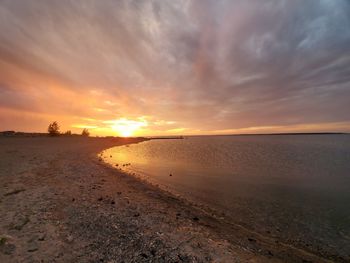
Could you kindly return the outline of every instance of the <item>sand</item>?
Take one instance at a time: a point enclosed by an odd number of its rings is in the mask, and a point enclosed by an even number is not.
[[[283,244],[249,231],[241,226],[228,224],[196,206],[122,172],[110,167],[101,160],[98,155],[104,149],[127,143],[136,143],[142,139],[121,139],[70,137],[5,138],[1,136],[0,141],[0,262],[328,262],[320,256]]]

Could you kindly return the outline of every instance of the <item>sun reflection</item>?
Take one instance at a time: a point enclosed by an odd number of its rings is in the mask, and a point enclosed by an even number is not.
[[[125,137],[129,137],[135,135],[135,133],[143,127],[147,126],[148,124],[146,120],[138,120],[140,121],[133,120],[129,120],[125,118],[123,118],[109,122],[111,123],[111,129],[116,132],[117,132],[119,136]]]

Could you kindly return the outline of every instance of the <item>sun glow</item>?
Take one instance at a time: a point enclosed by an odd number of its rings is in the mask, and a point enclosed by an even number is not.
[[[137,121],[133,120],[129,120],[125,118],[122,118],[117,120],[111,121],[111,129],[116,132],[117,132],[119,136],[126,137],[134,136],[137,132],[139,130],[143,127],[148,126],[147,121],[143,120],[139,120]]]

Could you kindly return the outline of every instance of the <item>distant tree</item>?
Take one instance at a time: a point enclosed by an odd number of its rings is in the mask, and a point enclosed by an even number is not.
[[[50,136],[58,136],[60,133],[59,128],[60,130],[60,127],[57,122],[58,121],[55,121],[51,123],[48,127],[48,132]]]
[[[84,136],[88,137],[90,134],[88,130],[89,129],[84,128],[82,132],[82,136]]]
[[[65,135],[72,135],[72,132],[69,130],[68,129],[65,133]]]

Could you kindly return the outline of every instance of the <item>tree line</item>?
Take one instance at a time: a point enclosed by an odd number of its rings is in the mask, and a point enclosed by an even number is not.
[[[60,127],[57,121],[53,121],[55,122],[50,123],[48,127],[48,132],[50,136],[68,135],[72,135],[72,132],[69,130],[63,133],[60,132]],[[81,135],[87,137],[90,135],[90,131],[89,133],[88,129],[84,128],[82,131]]]

